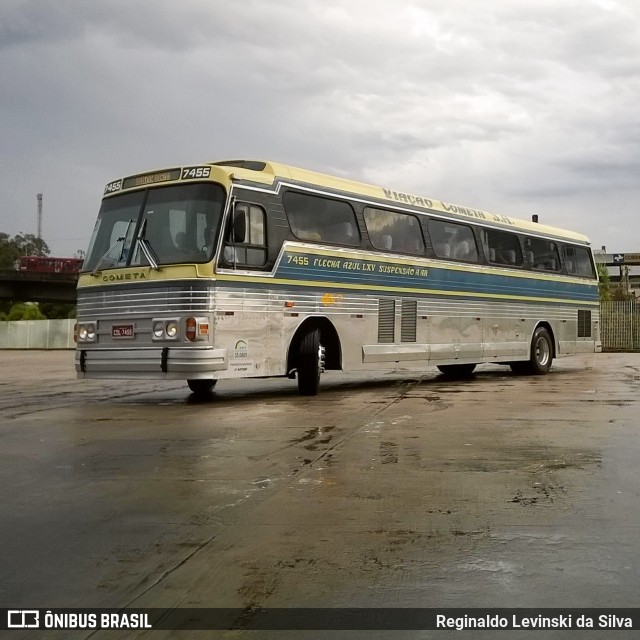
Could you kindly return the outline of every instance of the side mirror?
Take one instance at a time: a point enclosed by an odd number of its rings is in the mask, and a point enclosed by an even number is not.
[[[243,208],[238,208],[234,211],[233,224],[233,243],[244,243],[246,236],[246,210],[243,206]]]

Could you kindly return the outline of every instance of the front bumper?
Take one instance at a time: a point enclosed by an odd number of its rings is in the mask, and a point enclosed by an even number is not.
[[[228,357],[226,349],[201,348],[152,347],[148,348],[111,348],[105,349],[80,347],[76,350],[75,363],[78,378],[140,378],[163,379],[186,379],[213,378],[215,373],[228,369]]]

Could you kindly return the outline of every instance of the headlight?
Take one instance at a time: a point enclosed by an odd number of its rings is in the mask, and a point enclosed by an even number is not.
[[[164,323],[161,321],[157,321],[153,323],[153,334],[155,338],[160,339],[163,337],[165,329],[164,328]]]
[[[97,338],[96,327],[96,323],[81,323],[77,325],[77,334],[78,342],[95,342]]]
[[[177,340],[179,331],[179,320],[174,318],[172,319],[164,319],[156,318],[152,320],[152,340]]]
[[[178,332],[178,327],[177,322],[173,321],[169,321],[166,325],[166,333],[169,338],[175,338]]]

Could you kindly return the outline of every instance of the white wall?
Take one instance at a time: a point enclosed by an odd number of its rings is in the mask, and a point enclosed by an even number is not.
[[[10,321],[0,322],[0,349],[74,349],[76,345],[73,338],[75,319],[61,319],[59,320],[44,320]]]

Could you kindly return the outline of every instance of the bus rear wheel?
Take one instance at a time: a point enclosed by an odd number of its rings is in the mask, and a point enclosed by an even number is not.
[[[545,375],[550,370],[553,358],[553,345],[551,337],[547,329],[543,327],[538,327],[535,331],[532,339],[531,348],[531,354],[529,360],[509,363],[512,371],[517,374]]]
[[[466,377],[471,375],[475,369],[476,364],[459,364],[455,365],[437,365],[438,370],[442,373],[448,376],[455,377]]]
[[[298,390],[301,395],[312,396],[318,393],[320,377],[321,373],[324,372],[324,348],[320,343],[320,332],[317,328],[308,330],[306,334],[301,339],[298,351],[297,372]]]
[[[188,379],[187,382],[189,388],[194,394],[199,395],[205,395],[211,391],[215,386],[217,380],[207,379]]]

